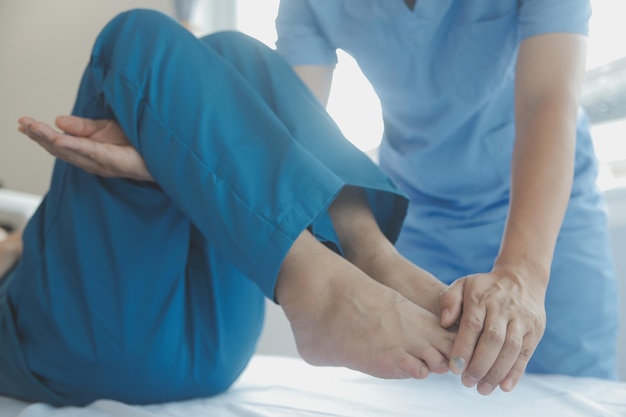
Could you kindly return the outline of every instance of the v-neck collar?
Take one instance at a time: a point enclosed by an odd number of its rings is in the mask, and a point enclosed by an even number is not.
[[[404,2],[407,7],[410,11],[414,11],[417,0],[404,0]]]
[[[410,0],[402,0],[395,3],[395,10],[401,9],[402,14],[413,19],[417,18],[417,20],[437,20],[440,18],[447,12],[454,0],[416,0],[412,9],[406,2]]]

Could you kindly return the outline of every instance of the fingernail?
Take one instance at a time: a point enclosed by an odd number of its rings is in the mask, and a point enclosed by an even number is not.
[[[478,380],[476,378],[469,376],[463,376],[462,379],[463,384],[467,387],[473,387],[477,384]]]
[[[478,392],[482,395],[488,395],[492,393],[495,387],[488,383],[484,382],[478,385]]]
[[[451,366],[454,373],[459,374],[463,371],[465,366],[465,362],[463,358],[457,357],[455,357],[451,359]]]
[[[513,390],[515,384],[514,384],[512,380],[506,380],[500,385],[503,392],[509,392]]]

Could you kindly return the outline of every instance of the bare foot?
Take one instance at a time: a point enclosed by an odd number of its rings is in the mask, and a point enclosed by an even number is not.
[[[0,233],[0,279],[2,279],[6,273],[12,268],[22,254],[22,246],[21,233],[16,232],[8,234],[2,229],[0,229],[4,234]]]
[[[291,324],[299,352],[306,361],[315,365],[345,366],[380,378],[425,378],[430,372],[441,373],[448,371],[448,359],[455,334],[442,328],[436,316],[406,299],[392,289],[373,280],[357,267],[325,247],[306,231],[294,243],[281,268],[276,287],[276,296]]]

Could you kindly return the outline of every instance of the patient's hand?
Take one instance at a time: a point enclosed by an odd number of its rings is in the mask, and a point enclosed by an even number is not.
[[[22,245],[21,232],[16,232],[8,234],[2,229],[0,229],[0,279],[13,267],[20,257],[22,252]]]
[[[327,248],[306,231],[294,243],[281,267],[276,286],[276,297],[290,322],[300,354],[308,362],[315,365],[345,366],[380,378],[425,378],[430,372],[443,373],[448,371],[448,360],[455,333],[440,327],[438,317],[408,300],[392,289],[375,281],[354,265]]]
[[[58,132],[47,124],[35,120],[29,117],[23,117],[18,120],[19,125],[18,130],[46,149],[49,153],[56,157],[81,168],[90,173],[105,177],[118,177],[144,181],[154,181],[149,173],[141,156],[132,146],[116,121],[108,120],[95,120],[71,116],[59,116],[55,122],[56,126],[65,133]]]

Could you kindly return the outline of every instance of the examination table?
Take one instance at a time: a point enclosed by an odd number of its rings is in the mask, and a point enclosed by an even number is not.
[[[497,391],[485,398],[474,390],[463,387],[458,377],[452,374],[432,375],[424,380],[383,380],[342,368],[313,367],[296,358],[256,355],[241,377],[227,393],[212,398],[145,406],[131,406],[108,400],[101,400],[82,408],[70,407],[56,408],[43,404],[28,404],[0,396],[0,416],[5,417],[315,417],[375,417],[446,417],[450,416],[477,417],[626,417],[626,383],[584,378],[553,376],[525,375],[512,393]]]

